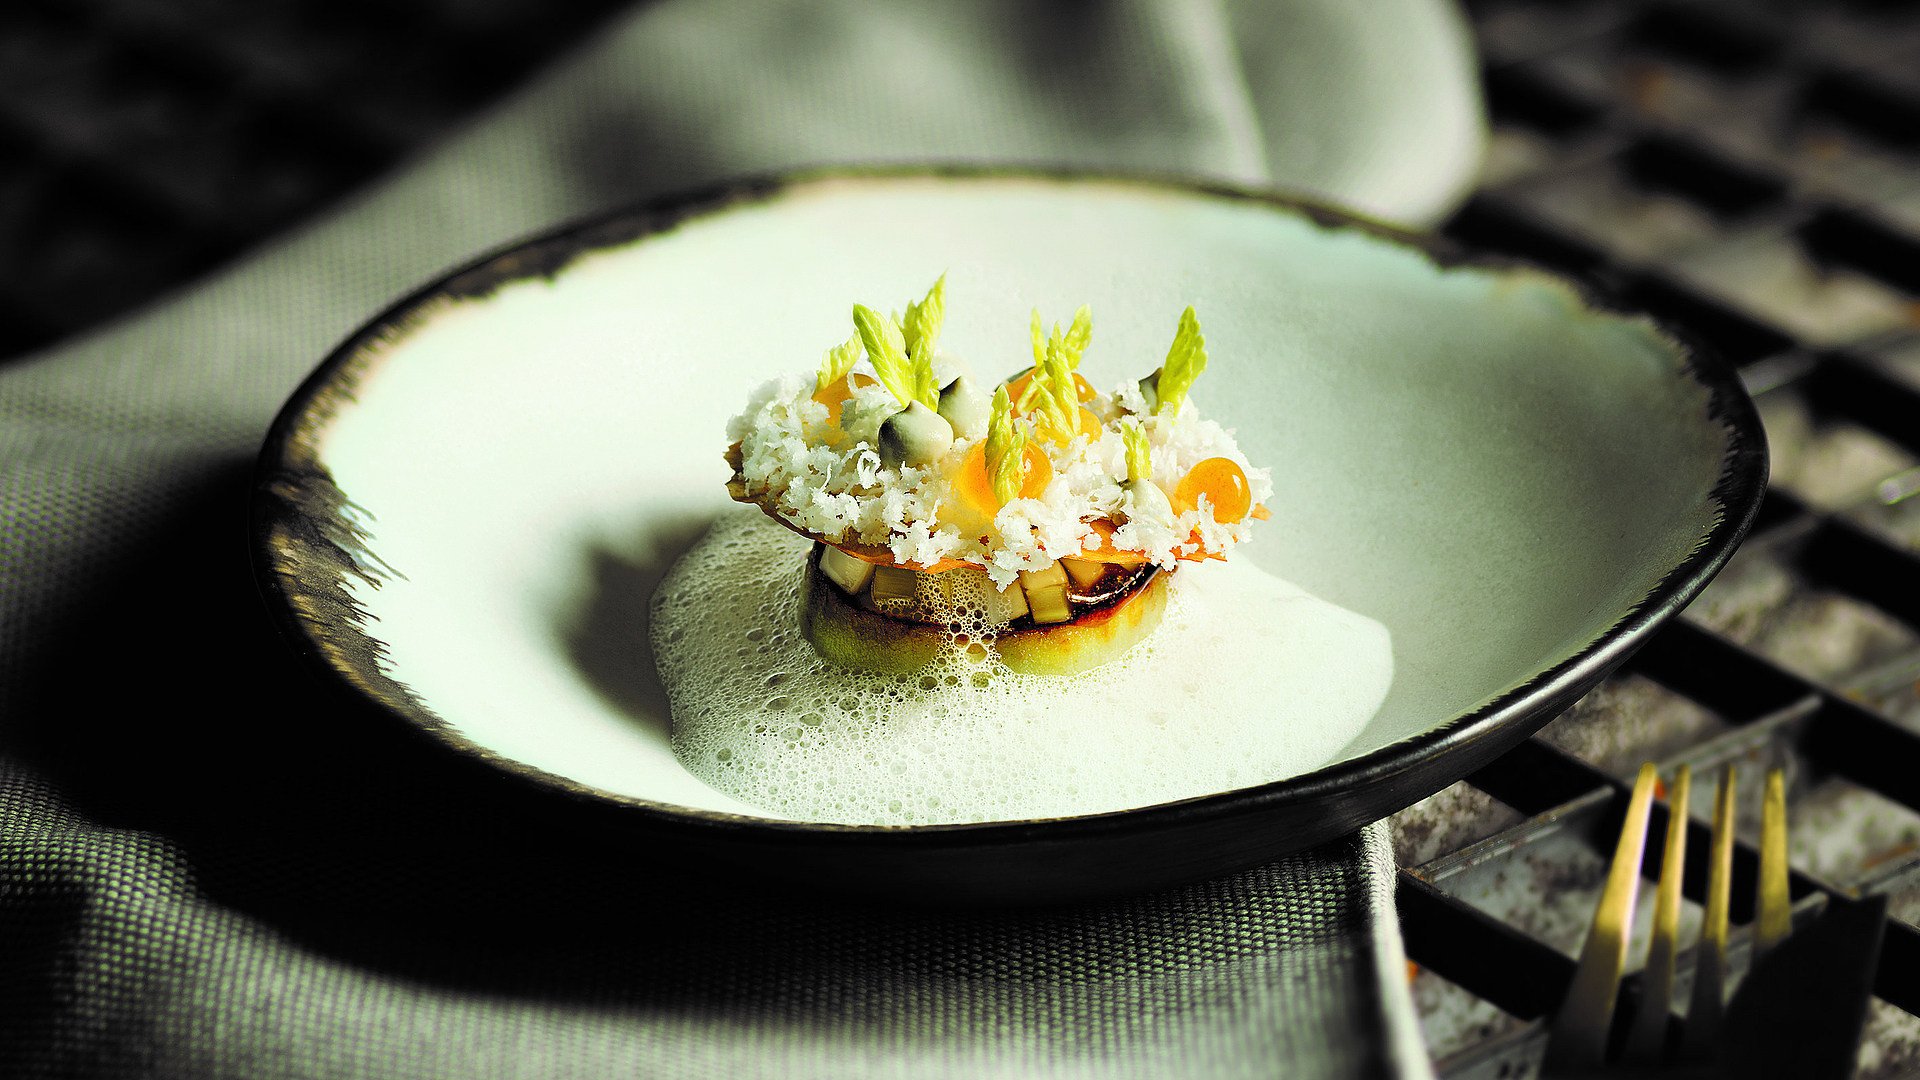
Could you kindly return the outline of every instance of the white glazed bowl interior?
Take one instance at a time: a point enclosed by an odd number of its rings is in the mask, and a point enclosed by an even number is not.
[[[1353,757],[1441,726],[1579,653],[1620,620],[1700,545],[1721,511],[1711,498],[1730,439],[1676,346],[1645,322],[1592,313],[1563,286],[1533,272],[1438,268],[1424,253],[1356,229],[1326,228],[1268,203],[1144,185],[1014,178],[865,178],[808,182],[579,259],[553,277],[512,282],[487,298],[437,303],[379,345],[349,404],[323,430],[318,453],[393,573],[379,588],[355,587],[396,679],[468,740],[498,755],[606,792],[681,806],[768,816],[696,782],[675,761],[643,623],[650,585],[716,514],[735,512],[725,496],[724,425],[756,384],[785,372],[811,371],[824,348],[847,338],[851,303],[899,309],[947,272],[948,315],[942,342],[991,378],[1025,366],[1029,309],[1058,319],[1091,302],[1096,334],[1081,371],[1101,388],[1137,378],[1161,363],[1180,309],[1193,303],[1204,325],[1211,364],[1192,394],[1206,414],[1233,428],[1250,460],[1274,466],[1273,516],[1238,556],[1391,628],[1397,673],[1385,706],[1340,757]]]

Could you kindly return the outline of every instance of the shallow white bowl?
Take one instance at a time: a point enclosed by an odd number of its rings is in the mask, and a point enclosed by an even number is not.
[[[1060,898],[1166,884],[1253,863],[1353,829],[1469,774],[1558,713],[1700,589],[1730,554],[1758,506],[1766,467],[1760,427],[1735,377],[1643,320],[1597,312],[1559,280],[1529,269],[1450,266],[1407,236],[1278,198],[1142,180],[1005,174],[795,176],[639,209],[497,254],[401,302],[333,353],[286,406],[264,450],[254,526],[258,568],[292,641],[333,677],[449,745],[557,790],[630,808],[634,831],[693,859],[823,882],[837,875],[982,899]],[[1212,363],[1193,393],[1207,414],[1234,428],[1250,460],[1274,465],[1274,516],[1239,556],[1388,626],[1397,674],[1385,705],[1335,762],[1310,774],[1180,803],[1051,821],[895,829],[782,822],[705,787],[675,761],[643,623],[652,584],[727,503],[723,425],[757,382],[814,364],[824,344],[843,339],[850,303],[898,304],[948,272],[947,344],[989,371],[1020,366],[1027,312],[1095,308],[1097,345],[1083,370],[1100,386],[1152,369],[1175,313],[1191,302],[1203,313]]]

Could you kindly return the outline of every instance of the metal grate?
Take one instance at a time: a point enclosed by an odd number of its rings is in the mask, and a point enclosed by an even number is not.
[[[1753,535],[1717,582],[1607,683],[1495,765],[1395,817],[1400,909],[1428,1044],[1444,1077],[1523,1077],[1535,1074],[1548,1017],[1568,985],[1639,761],[1708,769],[1731,760],[1747,779],[1735,872],[1735,971],[1746,963],[1740,927],[1751,920],[1760,773],[1784,764],[1789,774],[1792,893],[1799,906],[1885,893],[1892,901],[1859,1076],[1892,1079],[1920,1070],[1920,731],[1920,421],[1920,3],[1670,2],[1484,0],[1468,5],[1483,52],[1494,139],[1479,192],[1444,229],[1466,245],[1520,256],[1575,277],[1599,295],[1671,319],[1738,364],[1768,426],[1774,485]],[[1686,918],[1697,927],[1711,783],[1696,788]],[[1646,866],[1658,875],[1657,840]]]
[[[118,314],[218,265],[361,184],[525,77],[532,68],[583,37],[628,0],[7,0],[0,4],[0,360],[41,347]]]

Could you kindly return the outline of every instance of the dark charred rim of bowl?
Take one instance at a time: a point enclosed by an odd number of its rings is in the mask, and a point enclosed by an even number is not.
[[[1024,843],[1071,844],[1080,840],[1170,831],[1245,814],[1321,805],[1329,817],[1312,841],[1328,839],[1402,808],[1465,775],[1525,738],[1628,658],[1663,621],[1681,611],[1727,562],[1757,515],[1765,488],[1768,455],[1758,416],[1733,367],[1705,344],[1636,310],[1609,304],[1576,282],[1522,260],[1473,254],[1444,239],[1400,229],[1294,194],[1242,188],[1175,175],[953,165],[809,170],[753,178],[644,202],[576,222],[478,258],[394,303],[336,347],[290,397],[269,430],[256,466],[248,531],[255,578],[286,641],[328,680],[345,686],[450,748],[544,788],[594,802],[618,804],[650,821],[714,840],[746,840],[878,851],[962,849]],[[1531,272],[1561,284],[1591,312],[1647,319],[1671,341],[1689,376],[1709,391],[1709,413],[1729,434],[1721,475],[1710,495],[1720,514],[1695,549],[1607,631],[1575,655],[1476,709],[1402,741],[1295,778],[1177,802],[1077,817],[947,825],[868,826],[780,821],[690,808],[606,792],[501,756],[468,740],[380,669],[385,647],[361,629],[366,616],[342,586],[349,573],[377,585],[381,572],[317,453],[318,436],[353,396],[383,347],[406,336],[441,303],[486,296],[513,280],[555,276],[580,255],[670,231],[682,223],[820,182],[942,179],[1044,181],[1140,188],[1252,203],[1302,215],[1322,228],[1354,230],[1423,252],[1436,266]],[[1439,757],[1458,757],[1472,766],[1437,774],[1428,766]],[[1380,800],[1354,796],[1369,788],[1393,792]]]

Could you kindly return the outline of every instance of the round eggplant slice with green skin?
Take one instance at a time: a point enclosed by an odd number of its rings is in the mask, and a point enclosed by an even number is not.
[[[942,624],[919,622],[873,610],[848,595],[819,568],[824,544],[817,544],[807,561],[799,617],[801,633],[822,657],[851,670],[880,674],[901,674],[916,671],[946,651],[955,649],[953,630]],[[1166,574],[1149,567],[1132,591],[1084,611],[1070,621],[1041,625],[1024,616],[1001,628],[991,644],[1007,667],[1020,674],[1069,675],[1095,668],[1124,654],[1156,629],[1166,608]]]
[[[817,543],[806,564],[799,614],[800,632],[822,657],[851,670],[883,674],[903,674],[918,670],[951,645],[951,636],[943,628],[899,619],[858,607],[819,569],[823,544]]]

